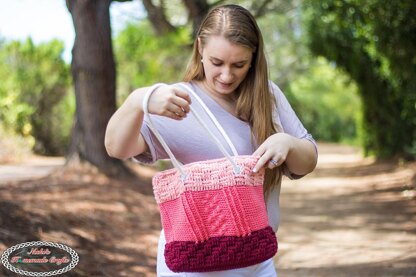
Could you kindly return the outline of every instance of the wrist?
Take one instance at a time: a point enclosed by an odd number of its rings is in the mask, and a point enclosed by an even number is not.
[[[295,137],[288,134],[285,134],[287,138],[288,150],[288,154],[290,154],[296,147],[297,142],[298,138]]]
[[[137,89],[132,92],[127,99],[129,108],[135,111],[137,111],[141,113],[143,113],[143,100],[145,93],[146,92],[142,89]]]

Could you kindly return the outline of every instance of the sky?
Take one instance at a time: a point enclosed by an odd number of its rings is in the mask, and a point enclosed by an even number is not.
[[[71,59],[71,51],[75,35],[71,16],[66,6],[65,0],[0,0],[0,37],[9,40],[25,40],[30,36],[35,43],[46,42],[56,38],[63,41],[65,44],[64,58],[68,63]],[[113,35],[120,31],[127,21],[139,18],[144,16],[143,8],[138,0],[134,0],[130,2],[113,2],[110,7]]]

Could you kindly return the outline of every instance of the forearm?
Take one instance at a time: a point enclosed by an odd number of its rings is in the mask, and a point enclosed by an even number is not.
[[[288,168],[291,172],[297,175],[305,175],[313,171],[316,166],[317,162],[317,152],[314,144],[310,140],[306,139],[299,139],[292,136],[292,146],[285,161]]]
[[[126,100],[118,110],[114,114],[109,121],[106,131],[105,138],[105,146],[107,151],[110,156],[120,159],[125,159],[138,154],[144,151],[143,145],[138,144],[138,140],[144,116],[141,104],[145,88],[136,90],[130,94]]]

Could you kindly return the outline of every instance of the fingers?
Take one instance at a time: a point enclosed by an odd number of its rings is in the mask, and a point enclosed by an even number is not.
[[[253,154],[253,156],[259,156],[263,155],[266,149],[263,143],[262,146],[261,144],[259,148],[258,146],[258,148]]]
[[[171,103],[176,106],[177,106],[178,111],[184,111],[182,112],[186,113],[190,112],[190,103],[186,100],[182,98],[175,96],[172,99]]]
[[[262,145],[260,145],[258,149],[253,153],[253,156],[261,156],[260,158],[252,170],[254,172],[258,172],[263,166],[269,155],[266,156],[264,153],[266,150],[266,148],[263,143]]]
[[[253,172],[257,172],[271,159],[271,155],[266,153],[267,154],[265,154],[261,156],[256,164],[252,170]]]
[[[187,113],[190,112],[190,107],[191,99],[189,95],[186,91],[183,91],[169,87],[162,87],[154,92],[154,96],[150,99],[149,104],[149,112],[155,114],[165,116],[176,120],[180,120],[186,117]]]
[[[277,153],[268,149],[267,144],[262,144],[253,154],[253,156],[260,156],[260,157],[256,164],[253,168],[253,172],[258,172],[261,168],[266,166],[271,169],[281,166],[285,161],[286,157],[284,157],[281,153]]]
[[[180,106],[185,109],[186,112],[189,112],[189,106],[192,102],[191,100],[191,96],[185,91],[180,90],[176,89],[173,89],[173,92],[174,90],[176,96],[181,97],[175,99],[179,102],[174,104],[176,104]],[[185,101],[180,101],[183,100]]]
[[[172,89],[174,93],[171,98],[171,103],[169,103],[168,108],[167,106],[168,111],[173,113],[181,119],[183,119],[190,111],[191,98],[190,97],[188,93],[184,91],[176,89]]]
[[[167,112],[175,114],[181,118],[182,118],[186,117],[187,113],[186,113],[185,109],[178,105],[171,103],[169,103],[166,108]]]
[[[185,117],[179,115],[175,113],[170,111],[166,111],[164,114],[164,116],[177,120],[181,120],[185,118]]]
[[[271,169],[273,169],[282,165],[284,161],[284,159],[280,156],[274,157],[273,158],[271,154],[266,154],[262,156],[261,156],[257,163],[253,168],[253,172],[258,172],[262,167],[266,166]]]
[[[272,157],[268,162],[267,164],[268,168],[272,169],[279,166],[283,164],[284,160],[284,158],[279,155]]]

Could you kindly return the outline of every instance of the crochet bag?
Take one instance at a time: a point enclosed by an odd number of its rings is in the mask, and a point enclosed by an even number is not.
[[[156,173],[152,181],[155,198],[160,209],[161,221],[166,236],[165,257],[167,266],[174,272],[206,272],[232,269],[250,266],[264,261],[274,256],[277,251],[277,239],[275,233],[269,225],[263,193],[264,170],[254,174],[252,170],[259,157],[247,156],[230,156],[220,142],[202,120],[191,106],[191,113],[206,130],[218,146],[225,157],[218,159],[208,160],[181,165],[177,160],[153,124],[147,108],[149,99],[153,91],[162,84],[156,84],[147,91],[143,103],[143,109],[151,129],[169,156],[175,168]],[[213,116],[205,106],[204,107],[229,144],[233,145],[227,135]],[[203,106],[202,100],[187,86],[179,85],[195,96]],[[231,150],[236,153],[234,145]]]

